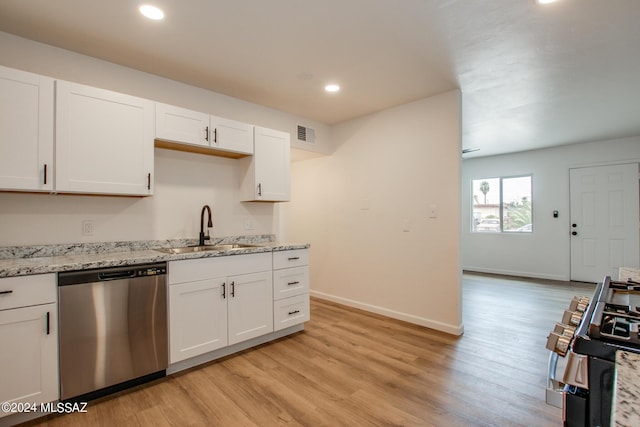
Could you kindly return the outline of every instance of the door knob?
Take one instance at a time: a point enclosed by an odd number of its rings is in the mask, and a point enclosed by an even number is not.
[[[571,234],[574,236],[576,236],[578,233],[575,231],[574,230]]]

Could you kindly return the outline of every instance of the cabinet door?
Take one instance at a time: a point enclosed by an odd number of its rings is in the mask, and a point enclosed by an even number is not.
[[[0,402],[28,402],[45,403],[59,399],[58,383],[57,313],[56,303],[43,305],[0,311],[0,339],[3,349],[0,353]],[[0,417],[9,414],[0,411]]]
[[[210,279],[169,286],[169,324],[170,364],[212,351],[227,345],[227,294],[228,290],[224,279]]]
[[[254,151],[254,141],[253,126],[248,124],[222,118],[211,116],[211,126],[213,134],[211,141],[211,147],[222,150],[252,155]]]
[[[242,180],[243,201],[288,201],[290,197],[290,142],[288,133],[259,127],[254,127],[254,157],[244,159],[245,171]]]
[[[49,191],[53,189],[53,136],[54,104],[53,79],[0,66],[0,147],[0,190]]]
[[[207,114],[161,103],[156,103],[156,139],[160,139],[168,141],[204,146],[210,146],[209,125],[209,115]]]
[[[229,286],[228,315],[229,345],[234,344],[269,333],[273,331],[273,314],[272,281],[271,271],[228,277]]]
[[[56,81],[56,191],[92,194],[148,195],[152,194],[153,175],[154,103],[148,100],[64,81]]]

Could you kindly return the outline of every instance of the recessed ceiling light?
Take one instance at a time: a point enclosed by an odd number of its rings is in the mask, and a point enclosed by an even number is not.
[[[162,20],[164,17],[164,12],[160,9],[157,7],[150,5],[147,4],[140,6],[139,10],[141,14],[150,19],[155,20]]]
[[[340,91],[340,86],[336,84],[329,84],[325,86],[325,91],[332,93],[334,93]]]
[[[548,4],[558,1],[556,0],[535,0],[536,3],[541,4]]]

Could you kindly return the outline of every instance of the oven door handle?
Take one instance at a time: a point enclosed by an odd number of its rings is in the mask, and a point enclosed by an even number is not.
[[[546,403],[555,407],[562,408],[563,393],[561,388],[561,384],[556,378],[556,371],[558,360],[558,354],[552,351],[551,351],[549,356],[547,380],[546,395]]]
[[[550,388],[555,389],[555,385],[554,382],[557,382],[556,375],[558,359],[558,354],[552,351],[550,354],[548,365],[547,383],[547,387]]]

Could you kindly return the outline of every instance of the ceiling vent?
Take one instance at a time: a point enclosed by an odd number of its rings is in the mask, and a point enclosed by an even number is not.
[[[315,131],[314,129],[298,125],[297,128],[297,135],[298,141],[299,141],[311,144],[315,144]]]

